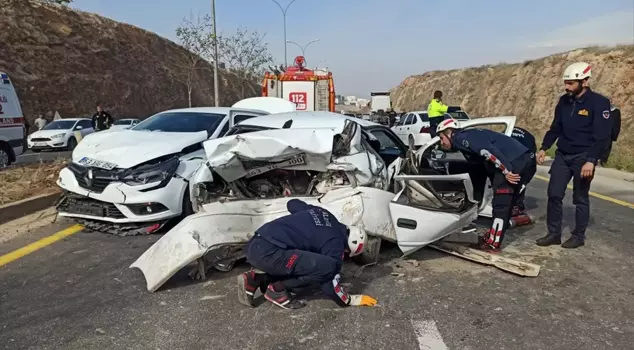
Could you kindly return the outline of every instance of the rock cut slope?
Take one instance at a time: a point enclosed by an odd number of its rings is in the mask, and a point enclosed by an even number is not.
[[[188,107],[187,86],[181,82],[186,71],[182,69],[187,52],[174,42],[142,29],[93,14],[74,10],[65,6],[45,4],[32,0],[0,0],[0,70],[9,74],[17,88],[25,115],[32,121],[36,113],[44,113],[49,110],[58,110],[63,117],[86,115],[94,111],[94,103],[99,100],[116,116],[146,116],[159,111],[176,107]],[[192,106],[213,106],[213,68],[206,62],[195,73],[193,79]],[[242,91],[239,79],[222,71],[220,85],[220,105],[230,105],[241,98]],[[245,97],[254,96],[258,93],[258,85],[249,83],[245,91]]]
[[[502,64],[445,71],[435,71],[408,77],[398,86],[392,90],[392,100],[397,111],[408,111],[426,108],[434,90],[442,90],[447,103],[461,105],[470,115],[479,116],[514,115],[518,116],[518,125],[524,127],[540,136],[547,130],[552,120],[554,107],[563,90],[562,73],[567,65],[576,61],[585,61],[593,66],[593,74],[590,83],[594,90],[607,96],[622,110],[622,129],[618,145],[621,150],[631,154],[634,143],[634,124],[632,115],[634,111],[634,45],[609,48],[586,48],[515,64]]]

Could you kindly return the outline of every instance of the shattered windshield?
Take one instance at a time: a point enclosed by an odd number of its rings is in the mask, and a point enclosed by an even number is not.
[[[196,133],[194,132],[206,131],[210,134],[212,134],[224,118],[224,114],[198,112],[164,112],[152,116],[137,125],[130,130],[141,131],[174,132]]]

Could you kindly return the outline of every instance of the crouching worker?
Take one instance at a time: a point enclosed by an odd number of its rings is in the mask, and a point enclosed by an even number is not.
[[[340,273],[345,252],[349,249],[349,255],[354,256],[362,253],[367,243],[366,233],[360,227],[342,225],[332,213],[322,208],[310,205],[298,199],[293,199],[286,204],[290,214],[267,223],[258,229],[246,246],[246,258],[251,265],[264,273],[250,271],[238,276],[238,299],[242,304],[254,307],[253,295],[259,287],[266,299],[276,305],[286,309],[297,309],[306,305],[292,298],[290,293],[306,287],[320,287],[323,292],[341,306],[374,306],[377,302],[374,298],[363,295],[349,295],[340,284]]]
[[[536,172],[536,161],[534,153],[517,140],[505,135],[491,130],[474,128],[462,129],[454,119],[448,119],[443,121],[438,125],[437,132],[441,140],[441,146],[446,149],[460,151],[468,157],[482,157],[491,180],[494,194],[492,201],[492,211],[493,221],[491,229],[480,239],[479,248],[492,253],[499,252],[505,233],[509,226],[512,210],[521,194]]]

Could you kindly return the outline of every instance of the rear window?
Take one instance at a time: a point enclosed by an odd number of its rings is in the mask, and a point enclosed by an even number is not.
[[[455,112],[451,112],[447,113],[454,119],[459,120],[468,120],[470,119],[468,115],[465,112],[459,111]]]
[[[132,130],[139,131],[177,132],[196,133],[194,132],[206,131],[211,135],[226,116],[224,114],[195,112],[164,112],[152,116],[136,125]]]
[[[46,125],[42,130],[66,130],[70,129],[75,125],[76,121],[74,120],[57,120],[59,121],[54,121]]]

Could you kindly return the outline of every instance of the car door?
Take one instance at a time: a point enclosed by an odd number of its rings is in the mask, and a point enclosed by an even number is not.
[[[444,151],[433,151],[439,147],[439,137],[435,137],[428,143],[416,151],[416,157],[420,160],[426,155],[431,155],[427,158],[431,166],[437,169],[442,168],[449,173],[449,167],[442,164],[453,162],[467,162],[461,152],[457,151],[450,152]],[[503,128],[502,132],[507,136],[511,137],[513,129],[516,123],[516,116],[504,116],[502,117],[493,117],[472,119],[465,121],[459,121],[464,128],[478,127],[485,128]],[[487,179],[483,192],[483,196],[479,206],[480,215],[487,216],[491,216],[491,201],[493,196],[490,181]]]
[[[390,203],[389,208],[396,235],[398,246],[405,255],[411,254],[417,250],[460,230],[478,217],[478,205],[472,196],[473,190],[469,174],[456,174],[454,175],[398,175],[394,177],[396,194]]]
[[[252,110],[240,109],[232,108],[229,112],[228,116],[229,128],[233,127],[236,124],[244,120],[254,117],[266,115],[270,114],[269,112],[256,110]]]
[[[410,119],[411,113],[407,113],[406,115],[402,116],[400,122],[399,120],[398,128],[395,133],[402,140],[400,141],[406,142],[403,140],[406,140],[406,136],[404,136],[405,132],[405,126],[409,119]]]
[[[92,122],[89,120],[83,120],[79,121],[78,125],[82,127],[81,132],[82,137],[94,132],[92,125]]]

